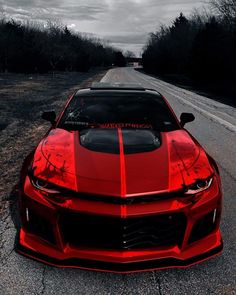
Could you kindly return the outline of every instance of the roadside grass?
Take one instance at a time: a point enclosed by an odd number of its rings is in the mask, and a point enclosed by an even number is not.
[[[6,74],[0,74],[0,171],[0,217],[4,214],[15,200],[11,195],[12,190],[18,184],[21,166],[26,156],[32,151],[39,141],[49,128],[49,124],[41,119],[41,112],[50,109],[54,109],[58,113],[62,108],[69,96],[79,89],[89,87],[95,81],[100,81],[106,71],[97,69],[87,73],[61,73],[42,75]]]

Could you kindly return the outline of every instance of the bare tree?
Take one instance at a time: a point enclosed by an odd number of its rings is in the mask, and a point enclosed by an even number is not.
[[[236,0],[211,0],[210,3],[213,9],[216,12],[221,16],[222,16],[231,24],[235,24],[236,18]]]

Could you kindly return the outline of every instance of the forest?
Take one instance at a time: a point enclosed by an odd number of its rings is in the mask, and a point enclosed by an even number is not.
[[[46,25],[21,22],[13,19],[6,20],[3,17],[0,21],[0,72],[31,73],[44,73],[58,71],[87,71],[92,67],[105,67],[114,64],[119,65],[125,61],[122,53],[105,42],[95,38],[87,37],[75,32],[71,32],[66,26],[48,21]]]
[[[176,81],[192,82],[196,85],[200,85],[214,92],[221,94],[228,95],[235,98],[236,92],[236,0],[211,0],[208,6],[200,12],[196,10],[191,16],[187,17],[181,13],[172,23],[170,26],[162,26],[155,32],[150,34],[142,56],[143,60],[143,66],[145,71],[162,77]]]

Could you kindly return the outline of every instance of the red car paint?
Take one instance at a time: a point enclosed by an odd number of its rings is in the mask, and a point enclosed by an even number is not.
[[[22,186],[19,197],[20,202],[21,226],[17,251],[27,256],[46,263],[62,267],[76,267],[80,268],[124,273],[170,267],[186,267],[209,258],[221,252],[223,244],[219,228],[222,197],[220,178],[217,167],[213,159],[209,157],[196,140],[184,129],[180,127],[176,130],[165,132],[160,132],[161,144],[159,148],[152,151],[127,154],[124,149],[124,128],[116,128],[119,146],[119,154],[93,151],[83,146],[80,141],[80,131],[69,131],[59,128],[58,123],[63,116],[64,110],[56,123],[41,141],[31,156],[25,161],[22,171]],[[87,237],[87,233],[75,222],[69,223],[70,239],[64,238],[67,234],[63,228],[65,220],[78,220],[82,216],[86,222],[83,226],[93,233],[93,220],[106,220],[102,224],[105,232],[109,222],[113,223],[120,234],[120,224],[117,228],[117,222],[129,222],[128,227],[135,227],[144,222],[143,227],[129,233],[138,241],[140,235],[145,241],[147,235],[155,235],[157,231],[163,243],[159,244],[155,237],[149,238],[154,245],[142,247],[132,246],[128,248],[124,246],[110,248],[105,245],[101,246],[102,242],[95,239],[94,244],[75,242],[73,236],[82,233],[89,241],[94,237]],[[208,189],[196,194],[185,195],[183,189],[192,185],[198,179],[208,179],[212,177],[212,184]],[[35,178],[51,184],[62,191],[56,195],[51,195],[36,188],[31,182],[31,172]],[[180,222],[181,239],[172,232],[176,222]],[[160,226],[166,236],[173,235],[174,242],[165,243]],[[111,237],[115,240],[116,236],[109,227],[111,231]],[[158,220],[157,224],[151,225],[152,220]],[[98,228],[98,234],[101,230],[103,239],[103,229]],[[132,198],[135,202],[125,203]],[[105,237],[109,246],[111,241]],[[210,228],[203,234],[207,226]]]

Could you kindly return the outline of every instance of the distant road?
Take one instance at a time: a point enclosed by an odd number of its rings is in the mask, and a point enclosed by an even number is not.
[[[49,267],[16,254],[12,249],[15,235],[15,230],[10,215],[5,215],[0,224],[0,295],[23,295],[40,294],[71,295],[139,295],[172,295],[177,294],[181,295],[188,294],[193,295],[197,294],[201,295],[216,294],[221,295],[236,294],[236,189],[236,112],[234,108],[172,85],[136,71],[131,68],[116,68],[107,72],[101,81],[139,83],[148,88],[156,89],[164,95],[171,105],[178,116],[183,112],[193,112],[196,118],[195,122],[189,123],[186,127],[218,162],[222,177],[224,192],[224,208],[222,224],[222,230],[225,248],[223,254],[216,258],[187,269],[174,269],[127,275],[121,275],[80,270],[76,269],[60,269]],[[22,133],[22,137],[26,139],[22,143],[21,150],[26,146],[27,137]],[[19,154],[19,150],[15,150],[13,154]],[[55,98],[52,94],[51,101]],[[36,124],[30,122],[27,124]]]

